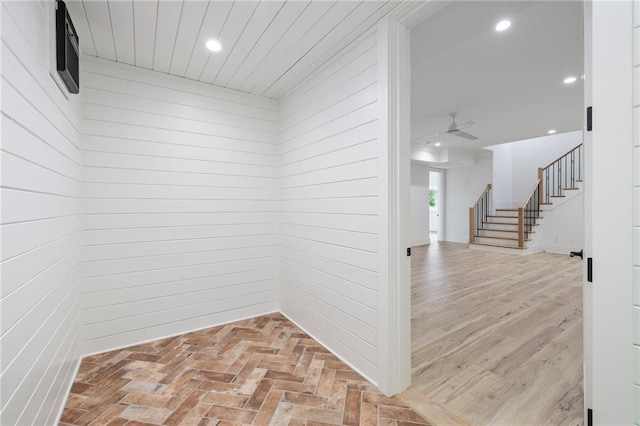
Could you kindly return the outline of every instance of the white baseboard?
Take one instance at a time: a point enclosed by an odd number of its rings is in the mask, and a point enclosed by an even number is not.
[[[578,251],[582,248],[578,247],[575,247],[559,246],[548,244],[543,244],[539,245],[539,247],[546,252],[558,254],[563,254],[568,256],[571,251]]]
[[[82,356],[78,356],[75,367],[74,367],[70,382],[65,387],[65,393],[64,397],[63,402],[59,408],[56,417],[56,424],[60,424],[62,415],[63,415],[64,409],[68,400],[72,386],[79,371],[80,366],[83,358]],[[77,350],[79,353],[79,344]]]
[[[542,252],[544,251],[539,245],[529,247],[524,249],[520,249],[515,247],[512,248],[495,246],[491,246],[475,244],[469,244],[469,248],[475,250],[490,252],[509,254],[520,256],[524,256]]]
[[[311,337],[313,339],[326,349],[360,375],[366,380],[373,384],[374,386],[378,387],[378,383],[370,377],[365,374],[360,370],[356,367],[351,364],[351,363],[335,352],[328,346],[310,332],[304,327],[294,320],[289,316],[283,312],[279,311],[280,313]]]
[[[410,242],[411,247],[421,246],[424,245],[429,245],[431,240],[425,239],[421,240],[415,240]]]
[[[86,357],[119,350],[126,349],[126,348],[140,345],[155,341],[190,333],[236,322],[250,319],[278,312],[281,312],[276,309],[269,309],[267,311],[253,314],[235,319],[225,320],[226,321],[212,323],[205,326],[189,329],[174,333],[171,333],[167,335],[140,340],[111,348],[88,352],[82,354],[83,359]]]
[[[469,240],[467,236],[455,236],[451,237],[447,236],[444,241],[449,242],[460,243],[464,244],[468,244],[469,242]]]
[[[73,375],[73,380],[67,385],[65,402],[60,409],[58,415],[58,421],[61,417],[70,391],[83,359],[89,356],[114,351],[121,350],[130,347],[185,334],[214,327],[228,324],[274,313],[279,313],[289,320],[297,327],[303,331],[331,353],[372,384],[378,388],[377,382],[354,366],[347,360],[338,354],[314,335],[289,316],[280,310],[269,310],[271,311],[227,321],[220,323],[216,323],[194,329],[168,335],[160,337],[141,341],[106,350],[82,354],[77,360]]]

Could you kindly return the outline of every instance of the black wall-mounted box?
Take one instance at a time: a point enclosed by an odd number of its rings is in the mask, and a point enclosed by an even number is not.
[[[79,93],[79,39],[67,10],[65,3],[60,0],[56,0],[56,66],[59,74],[70,92],[75,94]]]

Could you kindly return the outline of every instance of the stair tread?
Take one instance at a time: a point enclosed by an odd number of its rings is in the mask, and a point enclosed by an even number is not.
[[[487,215],[487,217],[492,217],[513,218],[517,218],[517,216],[503,215]],[[535,209],[530,209],[526,210],[523,211],[527,212],[534,212],[537,210]]]
[[[495,229],[483,228],[479,228],[479,231],[499,232],[517,233],[519,231],[515,230],[507,230]],[[531,231],[528,233],[535,233],[535,231]],[[481,237],[483,237],[485,236],[479,235],[477,236]]]
[[[498,244],[486,243],[476,242],[472,242],[474,243],[468,243],[471,245],[479,245],[486,246],[503,248],[516,249],[520,249],[522,250],[527,248],[525,247],[511,246]]]
[[[566,187],[568,188],[563,188],[563,190],[578,190],[581,188],[575,187]]]
[[[494,218],[492,217],[499,218],[508,218],[517,219],[517,217],[515,216],[487,216],[487,218]],[[543,216],[537,216],[536,219],[543,219]],[[507,222],[507,224],[516,224],[512,222],[511,222]],[[496,222],[484,222],[487,223],[498,223]]]
[[[503,209],[497,208],[496,211],[503,211],[514,212],[518,212],[519,209],[518,208],[508,209]],[[535,209],[528,209],[530,210],[525,209],[525,211],[535,211]],[[509,217],[511,217],[510,215]]]
[[[518,226],[518,224],[517,223],[503,222],[483,222],[483,224],[503,225]],[[533,224],[533,226],[538,226],[541,224]],[[541,219],[542,219],[542,217],[538,217]]]
[[[489,236],[475,235],[475,238],[481,238],[498,239],[503,240],[518,241],[518,238],[514,238],[502,237]],[[525,241],[531,241],[531,239],[525,239]]]
[[[564,195],[550,195],[551,198],[563,198],[567,196]]]

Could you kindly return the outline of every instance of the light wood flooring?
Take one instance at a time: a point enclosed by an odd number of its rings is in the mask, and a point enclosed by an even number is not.
[[[280,314],[267,315],[84,358],[68,398],[61,420],[61,426],[100,425],[118,426],[173,425],[191,426],[278,425],[305,426],[340,425],[363,426],[433,426],[398,399],[385,397],[372,385]]]
[[[471,425],[583,425],[582,358],[582,260],[563,255],[542,253],[525,256],[470,250],[466,244],[437,243],[413,249],[412,261],[412,392],[418,391],[428,400]]]

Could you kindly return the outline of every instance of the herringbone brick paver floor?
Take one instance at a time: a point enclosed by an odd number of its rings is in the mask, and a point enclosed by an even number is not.
[[[272,314],[85,358],[74,383],[61,419],[61,425],[123,425],[132,426],[149,424],[180,425],[304,425],[311,426],[329,424],[362,425],[429,425],[426,421],[398,399],[388,398],[280,314]]]

